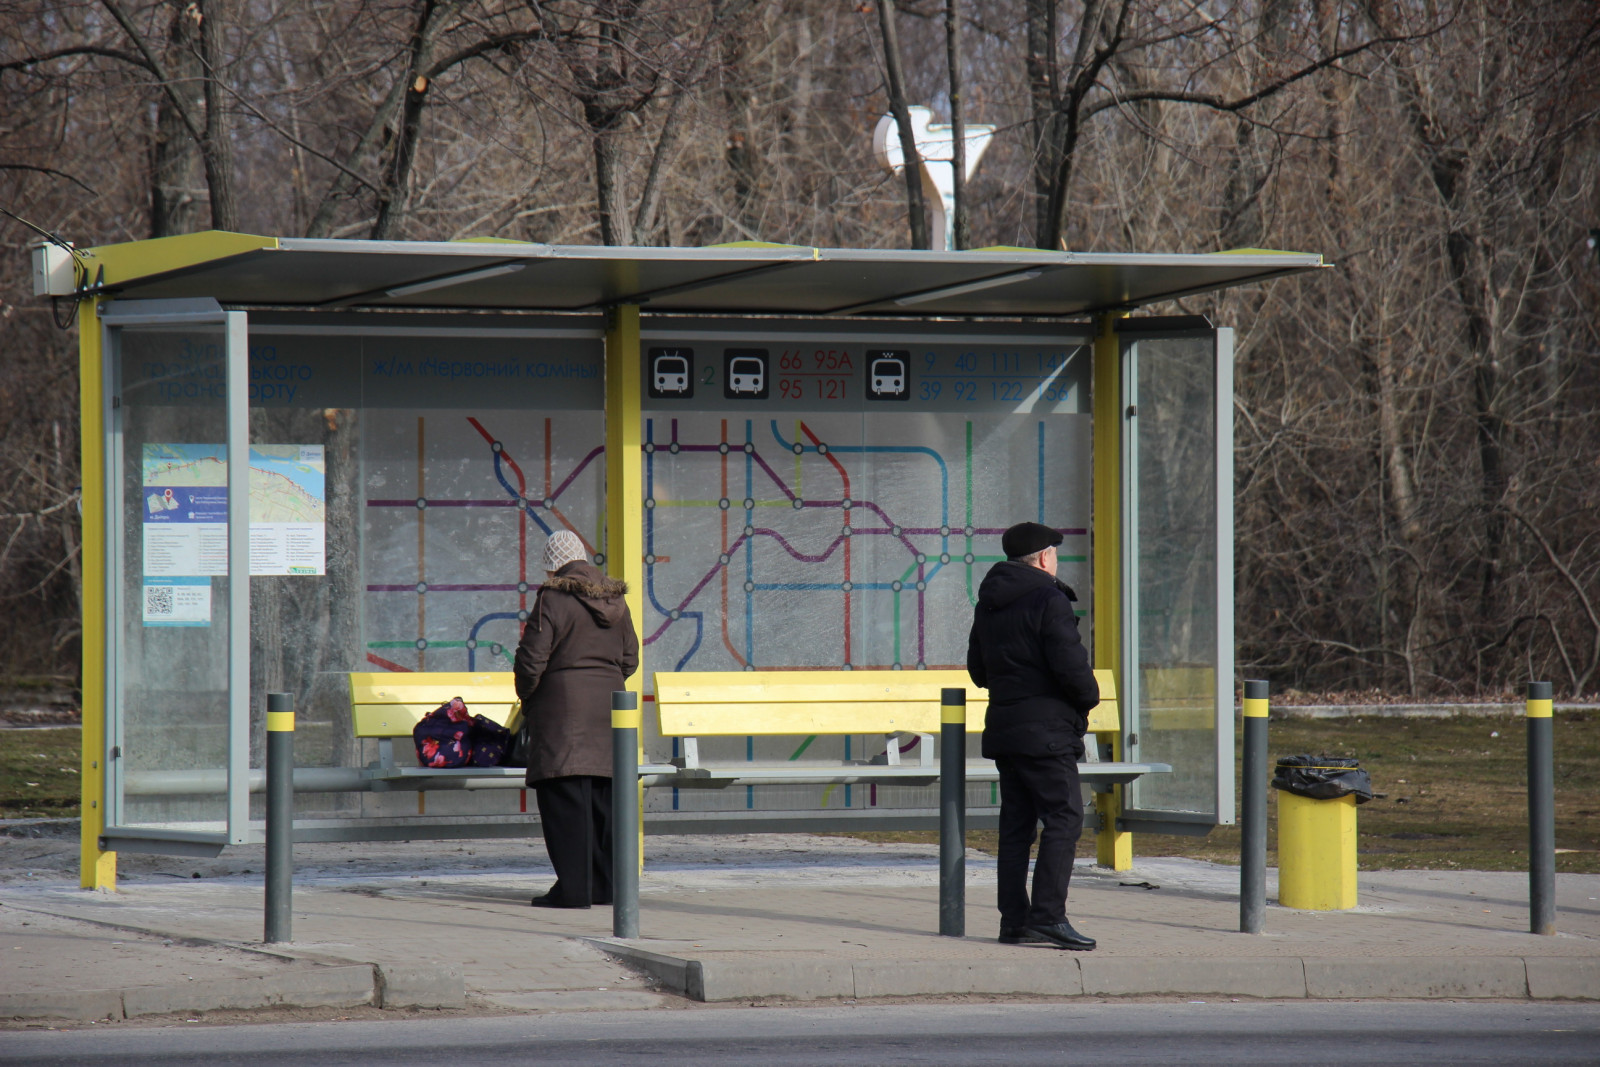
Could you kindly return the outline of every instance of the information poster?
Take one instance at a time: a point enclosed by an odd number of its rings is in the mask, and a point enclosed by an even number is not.
[[[226,448],[217,444],[145,444],[142,459],[143,568],[146,590],[145,623],[152,625],[208,625],[210,616],[210,577],[228,574],[227,508],[228,504]],[[325,573],[326,496],[324,451],[322,445],[254,445],[249,449],[250,575],[320,575]]]

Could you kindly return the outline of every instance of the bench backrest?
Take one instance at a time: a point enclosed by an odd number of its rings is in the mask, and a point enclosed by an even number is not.
[[[964,688],[967,693],[967,729],[970,734],[982,731],[988,702],[986,690],[975,688],[965,670],[931,670],[923,671],[849,671],[659,672],[655,674],[656,699],[662,736],[687,736],[939,733],[941,688]],[[1113,671],[1095,671],[1103,699],[1090,715],[1090,733],[1113,733],[1120,729]]]
[[[363,673],[352,672],[349,676],[353,734],[359,737],[408,737],[421,718],[455,696],[462,696],[470,711],[505,725],[519,704],[512,672],[397,672]]]

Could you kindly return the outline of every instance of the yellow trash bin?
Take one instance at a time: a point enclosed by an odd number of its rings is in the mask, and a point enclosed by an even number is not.
[[[1328,760],[1293,757],[1278,762],[1278,775],[1273,784],[1278,787],[1278,833],[1279,905],[1303,910],[1345,910],[1357,905],[1356,807],[1359,799],[1370,799],[1370,781],[1354,760]],[[1343,795],[1305,796],[1308,780],[1312,791],[1327,794],[1354,788]]]

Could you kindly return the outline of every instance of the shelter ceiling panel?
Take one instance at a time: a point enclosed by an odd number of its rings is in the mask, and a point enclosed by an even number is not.
[[[987,248],[961,253],[864,249],[831,250],[784,247],[692,248],[623,248],[478,242],[389,242],[286,239],[271,247],[165,269],[163,257],[152,255],[156,270],[142,277],[116,278],[109,287],[118,297],[144,299],[210,297],[224,303],[332,308],[379,307],[572,311],[632,303],[654,311],[703,313],[1063,316],[1139,305],[1325,267],[1319,255],[1256,250],[1198,255],[1102,254]],[[136,271],[142,242],[114,247],[120,260]]]

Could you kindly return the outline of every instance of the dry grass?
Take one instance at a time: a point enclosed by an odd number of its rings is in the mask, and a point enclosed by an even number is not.
[[[80,810],[80,777],[79,760],[81,728],[0,730],[0,818],[53,818],[78,817]]]
[[[1275,719],[1270,726],[1270,750],[1274,756],[1309,753],[1357,757],[1370,772],[1378,798],[1358,808],[1359,860],[1362,869],[1396,868],[1510,870],[1526,869],[1525,721],[1518,715],[1440,719]],[[1600,872],[1600,712],[1561,712],[1556,719],[1556,844],[1558,872]],[[75,817],[79,814],[78,728],[0,731],[0,818]],[[1217,827],[1205,838],[1136,834],[1135,855],[1192,857],[1223,863],[1238,862],[1238,827]],[[936,842],[936,834],[854,834],[865,839]],[[969,833],[969,845],[992,854],[996,846],[993,830]],[[1093,836],[1085,835],[1079,855],[1093,856]],[[1276,819],[1276,791],[1269,790],[1269,819]]]
[[[1521,870],[1527,867],[1526,726],[1522,716],[1505,716],[1437,719],[1352,718],[1346,719],[1284,719],[1271,722],[1269,749],[1273,756],[1308,753],[1356,757],[1369,772],[1377,798],[1358,809],[1358,861],[1361,869],[1436,869]],[[1562,712],[1555,722],[1556,864],[1558,872],[1600,872],[1600,712]],[[1216,827],[1206,838],[1135,834],[1135,856],[1179,856],[1237,864],[1240,835],[1236,827]],[[993,854],[997,839],[994,831],[972,831],[968,846]],[[854,835],[879,840],[937,842],[935,833]],[[1276,842],[1276,790],[1269,790],[1269,847]],[[1094,856],[1094,835],[1084,835],[1078,855]]]

